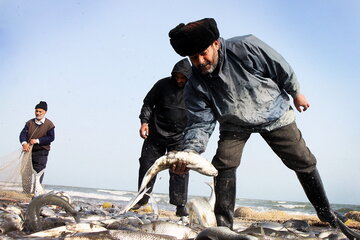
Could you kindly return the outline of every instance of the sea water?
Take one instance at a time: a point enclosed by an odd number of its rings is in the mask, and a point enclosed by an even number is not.
[[[75,187],[67,186],[44,185],[47,192],[49,191],[53,191],[57,192],[62,191],[71,196],[73,201],[83,201],[95,204],[101,204],[105,202],[110,202],[115,205],[121,207],[126,205],[137,193],[132,191],[113,190],[96,188]],[[235,208],[242,206],[243,207],[249,207],[256,211],[261,212],[273,210],[277,210],[286,212],[289,214],[315,215],[314,209],[310,203],[306,202],[282,201],[250,199],[244,199],[238,198],[236,200],[236,204]],[[157,193],[153,193],[152,196],[160,209],[174,211],[176,206],[169,204],[169,198],[168,194]],[[360,205],[338,204],[331,204],[333,209],[343,214],[350,211],[360,211]],[[190,195],[188,199],[195,197]]]

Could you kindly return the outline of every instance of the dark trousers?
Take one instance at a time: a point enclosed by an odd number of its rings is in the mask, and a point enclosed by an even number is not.
[[[181,150],[182,148],[181,141],[174,142],[160,141],[154,137],[150,137],[146,139],[145,138],[142,148],[141,156],[139,160],[140,165],[139,169],[138,188],[139,188],[144,177],[147,171],[159,157],[163,156],[167,152],[175,150]],[[188,185],[189,173],[180,175],[169,172],[170,176],[169,183],[169,193],[170,203],[174,205],[184,205],[187,201]],[[146,187],[150,187],[148,192],[151,193],[156,180],[156,175],[150,182]],[[145,195],[143,199],[138,202],[144,205],[148,200],[148,196]]]
[[[235,205],[236,191],[236,170],[240,163],[243,150],[245,144],[252,133],[247,133],[221,132],[217,151],[212,161],[212,163],[218,171],[218,175],[215,179],[215,187],[216,201],[214,210],[217,220],[219,226],[227,226],[232,228],[233,222],[233,213]],[[316,160],[314,156],[307,147],[295,122],[293,123],[273,131],[260,133],[263,138],[272,149],[280,158],[287,167],[298,173],[310,173],[316,170]]]
[[[46,166],[48,158],[49,151],[44,149],[42,149],[40,150],[32,151],[32,159],[33,169],[38,173],[42,170],[46,168]],[[42,183],[44,175],[45,174],[43,174],[40,179],[41,184]]]

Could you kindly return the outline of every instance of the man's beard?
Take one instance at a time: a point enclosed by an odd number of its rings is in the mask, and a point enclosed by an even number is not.
[[[210,62],[204,65],[205,64],[203,64],[199,66],[199,71],[200,69],[201,74],[205,75],[210,74],[216,69],[217,64],[211,64]]]
[[[198,68],[200,70],[201,74],[206,75],[213,73],[216,68],[218,64],[218,57],[214,56],[214,60],[212,64],[210,61],[208,61],[204,64],[200,64]]]
[[[177,86],[180,88],[184,88],[186,83],[177,83]]]
[[[44,115],[43,114],[41,115],[36,115],[36,119],[39,120],[43,119]]]

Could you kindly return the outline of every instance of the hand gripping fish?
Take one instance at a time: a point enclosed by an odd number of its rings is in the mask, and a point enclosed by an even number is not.
[[[157,159],[154,163],[148,170],[145,175],[140,186],[137,196],[121,211],[124,213],[131,209],[144,194],[146,194],[146,186],[152,179],[155,176],[161,171],[170,168],[171,165],[181,161],[186,164],[187,168],[208,176],[217,176],[218,172],[214,166],[208,161],[203,157],[198,154],[193,152],[179,151],[172,151]]]

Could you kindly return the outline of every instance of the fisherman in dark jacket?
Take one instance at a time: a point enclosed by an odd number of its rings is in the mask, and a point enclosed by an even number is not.
[[[289,94],[293,99],[294,107],[300,112],[307,110],[310,106],[304,95],[300,91],[299,84],[295,74],[291,67],[282,56],[264,42],[252,35],[240,36],[226,40],[220,37],[216,22],[211,17],[186,24],[181,23],[169,32],[170,42],[175,51],[182,56],[188,56],[191,60],[193,72],[185,89],[185,100],[188,113],[188,125],[184,134],[184,151],[204,152],[210,136],[218,120],[220,133],[217,152],[212,161],[218,171],[218,175],[215,179],[215,187],[216,201],[214,210],[218,226],[233,227],[233,215],[236,193],[236,169],[240,164],[243,148],[252,133],[259,133],[288,168],[294,170],[308,198],[314,207],[320,220],[329,222],[332,226],[336,226],[336,217],[344,220],[343,216],[338,215],[331,209],[316,166],[316,159],[307,146],[295,122],[295,113],[290,104]],[[172,170],[177,173],[186,172],[185,164],[173,164]]]
[[[30,146],[32,146],[32,161],[33,169],[38,173],[46,168],[51,142],[53,142],[55,138],[55,127],[52,121],[45,117],[48,107],[46,101],[40,101],[40,103],[35,106],[35,118],[31,119],[27,121],[19,136],[19,140],[22,145],[23,151],[27,152],[30,150]],[[44,174],[41,175],[40,182],[42,182]]]
[[[191,66],[187,58],[176,63],[171,73],[171,77],[164,78],[155,83],[144,99],[139,118],[141,119],[140,136],[144,139],[140,160],[139,158],[140,165],[139,172],[138,187],[140,187],[144,175],[156,160],[167,152],[174,150],[182,150],[183,136],[183,132],[186,126],[187,120],[185,105],[183,95],[183,90],[191,72]],[[176,215],[181,216],[187,216],[186,208],[184,207],[187,201],[188,181],[188,174],[180,175],[170,172],[169,189],[170,203],[177,206]],[[148,202],[149,197],[146,194],[132,209],[137,209]],[[154,178],[149,184],[150,190],[151,193],[156,178]]]

